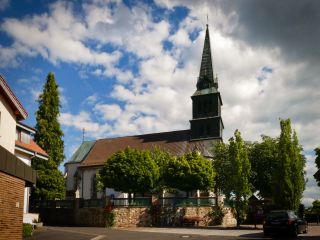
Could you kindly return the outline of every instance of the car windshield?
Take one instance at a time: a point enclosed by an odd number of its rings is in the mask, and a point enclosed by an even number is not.
[[[288,214],[285,212],[272,212],[267,216],[267,220],[274,220],[278,219],[276,220],[288,219]]]

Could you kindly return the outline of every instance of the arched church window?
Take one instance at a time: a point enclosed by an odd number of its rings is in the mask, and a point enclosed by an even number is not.
[[[199,101],[198,104],[198,114],[201,115],[202,111],[202,101]]]
[[[207,108],[208,105],[207,100],[204,100],[204,101],[203,105],[204,103],[203,107],[204,111],[202,112],[207,113],[208,111],[208,106]]]

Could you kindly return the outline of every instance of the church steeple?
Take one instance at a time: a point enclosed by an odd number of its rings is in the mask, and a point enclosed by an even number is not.
[[[202,56],[200,71],[199,77],[197,83],[197,90],[200,90],[213,87],[217,88],[217,79],[214,78],[214,74],[212,60],[210,43],[210,39],[208,25],[207,23],[206,27],[206,31],[204,44]]]
[[[218,87],[217,78],[214,77],[214,75],[210,45],[209,30],[207,25],[205,38],[204,45],[201,62],[200,72],[199,77],[197,81],[197,88],[195,92],[192,97],[192,103],[193,117],[190,121],[191,129],[191,135],[190,133],[191,140],[218,139],[222,140],[222,132],[224,127],[221,116],[221,109],[222,101]]]

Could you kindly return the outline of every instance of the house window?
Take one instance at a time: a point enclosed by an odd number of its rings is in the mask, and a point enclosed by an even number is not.
[[[28,144],[30,143],[30,134],[27,133],[23,131],[21,131],[21,142]]]
[[[91,197],[92,199],[96,199],[97,197],[97,185],[96,187],[97,183],[96,174],[94,174],[92,178],[92,183],[91,190],[92,188]]]

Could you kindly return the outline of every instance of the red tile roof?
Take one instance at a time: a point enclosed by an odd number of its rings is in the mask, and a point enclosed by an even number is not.
[[[26,119],[28,115],[27,111],[24,109],[22,105],[12,91],[0,73],[0,92],[8,101],[12,107],[15,111],[14,112],[18,120]]]
[[[31,143],[27,144],[20,141],[17,141],[15,142],[16,146],[20,147],[26,150],[28,150],[34,153],[39,154],[45,157],[49,157],[49,155],[39,146],[31,139],[30,138],[30,142]]]
[[[121,137],[115,138],[110,138],[97,140],[89,153],[83,161],[81,162],[80,167],[102,166],[107,158],[108,158],[114,153],[127,147],[143,150],[151,149],[156,146],[160,148],[168,151],[172,154],[178,156],[191,151],[196,150],[200,151],[203,156],[211,156],[209,151],[212,146],[212,141],[220,141],[220,139],[211,139],[196,141],[190,141],[190,130],[183,130],[181,131],[176,131],[159,133],[155,133],[142,135]]]

